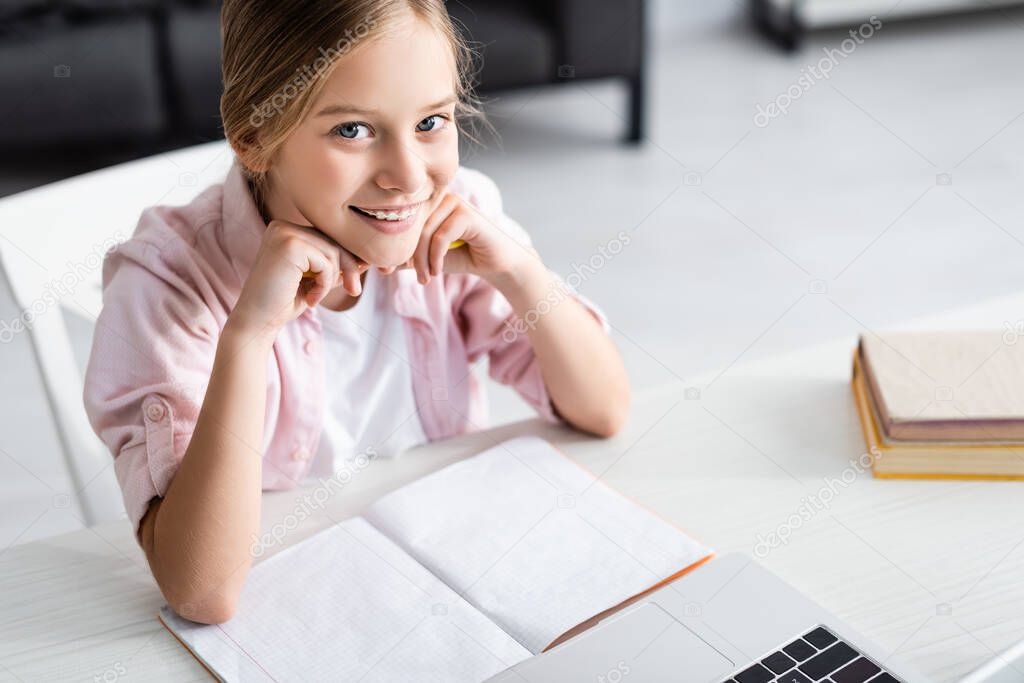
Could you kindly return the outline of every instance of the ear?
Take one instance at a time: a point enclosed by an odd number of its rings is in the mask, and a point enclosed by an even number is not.
[[[266,173],[271,165],[270,160],[261,144],[258,134],[254,132],[245,139],[239,139],[229,140],[229,143],[239,160],[248,171],[255,174]]]
[[[271,165],[267,156],[262,149],[254,145],[231,145],[239,160],[245,167],[249,171],[254,174],[260,174],[268,172]]]

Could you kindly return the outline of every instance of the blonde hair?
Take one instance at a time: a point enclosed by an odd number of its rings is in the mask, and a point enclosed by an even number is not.
[[[480,142],[474,131],[477,123],[492,131],[474,89],[478,72],[478,53],[457,28],[448,13],[443,0],[224,0],[221,13],[221,34],[223,90],[220,107],[225,137],[236,153],[262,213],[268,174],[274,154],[305,118],[339,58],[365,39],[371,39],[409,11],[439,31],[451,46],[456,68],[454,88],[457,99],[455,112],[460,131],[473,142]]]

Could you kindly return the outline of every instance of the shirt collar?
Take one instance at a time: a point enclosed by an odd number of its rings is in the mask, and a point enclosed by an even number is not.
[[[244,282],[255,261],[263,235],[267,227],[258,210],[242,170],[241,164],[236,156],[223,185],[222,214],[221,218],[225,237],[225,245],[240,282]]]

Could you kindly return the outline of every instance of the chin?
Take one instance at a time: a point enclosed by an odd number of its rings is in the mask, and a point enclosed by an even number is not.
[[[362,248],[358,256],[372,267],[399,267],[409,261],[413,255],[418,242],[418,231],[415,239],[410,239],[404,236],[389,238],[379,237],[371,241]]]

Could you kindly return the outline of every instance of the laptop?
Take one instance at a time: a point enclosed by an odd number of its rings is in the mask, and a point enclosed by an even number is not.
[[[719,556],[607,618],[585,632],[541,654],[524,661],[488,680],[492,683],[536,683],[576,681],[618,683],[622,681],[720,683],[808,683],[815,680],[836,683],[917,683],[927,680],[904,664],[891,661],[887,653],[746,555],[736,553]]]

